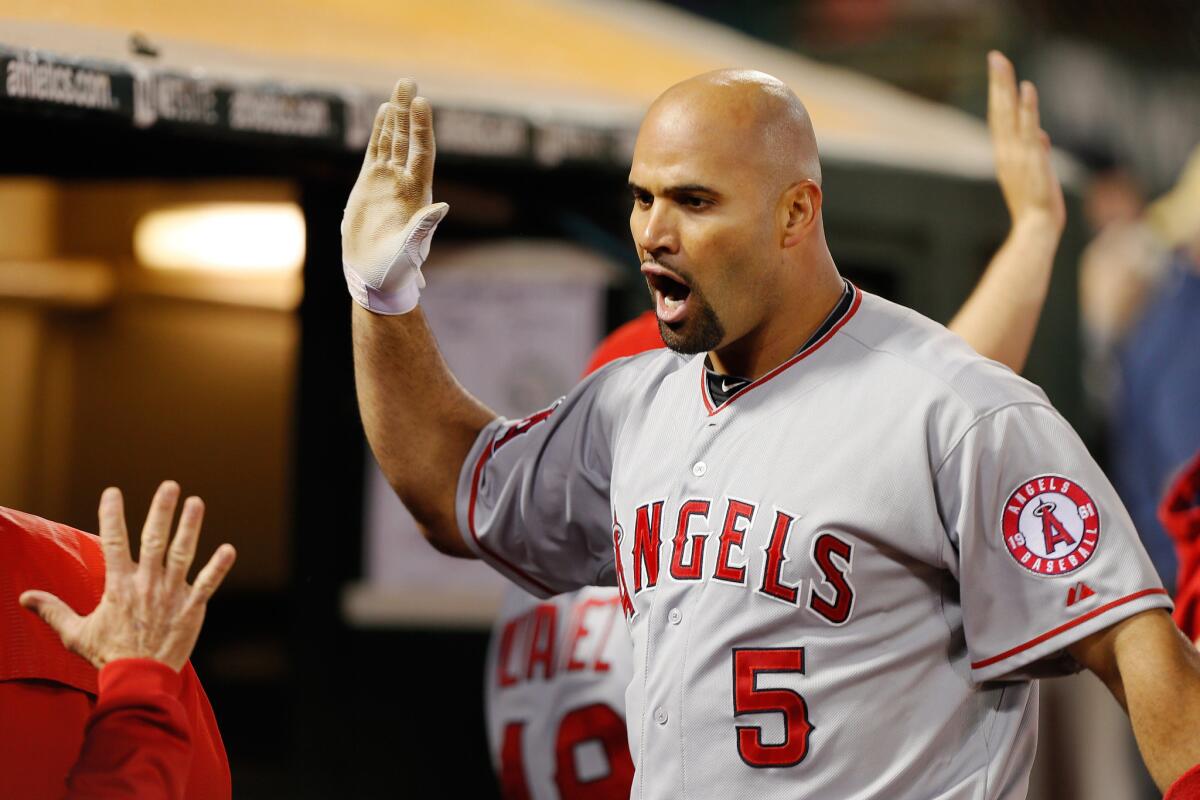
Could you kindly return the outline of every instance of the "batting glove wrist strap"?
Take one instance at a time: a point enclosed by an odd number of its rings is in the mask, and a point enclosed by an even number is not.
[[[447,203],[434,203],[417,211],[397,237],[400,246],[394,248],[391,255],[383,255],[364,264],[352,264],[347,260],[343,261],[344,273],[350,294],[359,305],[376,314],[395,315],[407,313],[417,306],[420,290],[426,285],[420,270],[429,253],[433,232],[449,210]]]

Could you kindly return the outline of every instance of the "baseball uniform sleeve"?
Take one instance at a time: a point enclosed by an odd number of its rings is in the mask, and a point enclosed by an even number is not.
[[[614,581],[609,494],[613,434],[619,401],[620,364],[597,371],[554,405],[521,421],[497,420],[482,431],[463,466],[458,485],[457,518],[466,543],[480,557],[535,596],[546,597],[592,584],[609,585]]]
[[[1018,402],[980,416],[959,438],[935,474],[939,509],[946,532],[945,563],[958,580],[961,610],[973,680],[980,682],[1000,678],[1015,679],[1074,671],[1079,667],[1063,652],[1067,646],[1138,612],[1171,604],[1116,493],[1073,429],[1057,412],[1043,403]]]

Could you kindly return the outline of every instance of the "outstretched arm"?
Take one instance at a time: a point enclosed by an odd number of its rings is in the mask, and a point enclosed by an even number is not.
[[[445,554],[474,558],[461,539],[455,517],[455,499],[460,469],[480,431],[496,416],[459,385],[439,353],[432,334],[420,309],[395,317],[378,316],[355,305],[353,313],[354,360],[359,407],[368,441],[386,479],[422,527],[430,543]]]
[[[1138,614],[1084,639],[1069,648],[1073,657],[1101,679],[1128,713],[1143,760],[1159,788],[1165,790],[1200,762],[1200,653],[1183,636],[1165,610],[1154,610]],[[1177,786],[1169,797],[1197,797]]]
[[[1032,83],[1023,81],[1018,89],[1012,64],[998,52],[989,53],[989,124],[995,155],[997,176],[1011,219],[1010,233],[990,263],[978,285],[948,326],[983,355],[1001,362],[1018,372],[1023,369],[1047,294],[1054,256],[1066,221],[1062,191],[1050,160],[1050,140],[1040,127],[1037,92]]]
[[[434,228],[446,211],[445,205],[432,203],[434,144],[430,104],[415,94],[415,84],[402,79],[377,115],[360,174],[349,199],[343,224],[343,255],[348,281],[357,304],[353,308],[353,344],[358,401],[367,438],[385,477],[436,548],[453,556],[473,556],[460,539],[455,517],[455,498],[460,468],[480,431],[496,416],[459,385],[442,358],[415,297],[423,283],[418,272]]]
[[[221,545],[190,586],[185,579],[193,560],[203,515],[203,505],[197,497],[186,500],[176,536],[167,548],[171,523],[179,496],[179,485],[165,481],[156,493],[143,529],[139,562],[132,562],[120,491],[110,488],[102,496],[99,514],[101,544],[105,561],[105,588],[99,604],[88,616],[80,616],[58,597],[37,589],[21,593],[20,604],[37,613],[60,637],[64,646],[100,669],[98,699],[87,722],[83,748],[67,779],[67,798],[183,798],[194,747],[187,712],[179,698],[182,669],[189,658],[202,625],[207,602],[233,564],[236,555],[231,545]]]

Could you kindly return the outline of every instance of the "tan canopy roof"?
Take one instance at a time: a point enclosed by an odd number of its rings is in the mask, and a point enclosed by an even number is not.
[[[913,96],[845,70],[822,65],[671,8],[626,0],[530,0],[430,2],[403,0],[210,0],[200,3],[175,0],[6,0],[0,9],[0,43],[30,76],[31,64],[59,59],[124,66],[133,76],[137,124],[203,122],[217,107],[261,133],[302,134],[320,128],[325,111],[302,103],[305,93],[336,97],[348,107],[343,120],[335,109],[326,129],[349,147],[361,147],[366,121],[397,75],[413,75],[443,114],[437,121],[441,147],[481,155],[509,155],[505,148],[525,144],[526,129],[511,124],[518,118],[533,126],[532,156],[547,164],[564,159],[625,156],[642,110],[666,86],[698,72],[729,66],[760,68],[785,80],[808,104],[825,157],[976,177],[991,175],[991,154],[984,125],[967,114]],[[53,94],[30,77],[25,84],[8,84],[10,97],[55,102]],[[214,87],[259,88],[253,97],[214,99],[204,93]],[[271,93],[290,92],[295,104],[258,102]],[[59,84],[87,82],[87,76],[66,76]],[[265,119],[275,112],[291,116],[281,121]],[[130,47],[133,33],[143,35],[137,48]],[[114,94],[113,109],[124,101]]]

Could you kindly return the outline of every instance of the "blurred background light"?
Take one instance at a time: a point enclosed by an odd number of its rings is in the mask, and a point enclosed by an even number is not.
[[[305,253],[305,223],[302,211],[294,202],[213,202],[172,206],[149,212],[138,221],[134,233],[134,249],[139,262],[151,269],[263,274],[268,273],[297,273],[302,269]]]

